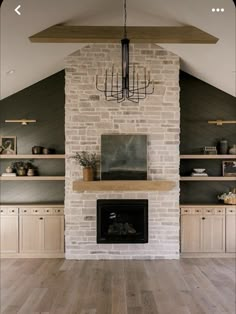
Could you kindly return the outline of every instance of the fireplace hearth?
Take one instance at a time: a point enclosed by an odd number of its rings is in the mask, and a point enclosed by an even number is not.
[[[135,200],[128,199],[130,200],[101,200],[103,199],[97,201],[97,243],[148,243],[148,200],[140,200],[134,199]]]

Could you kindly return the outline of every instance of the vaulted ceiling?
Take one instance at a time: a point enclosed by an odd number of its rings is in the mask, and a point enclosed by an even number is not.
[[[112,1],[108,0],[21,0],[21,16],[17,15],[14,10],[20,3],[16,0],[4,1],[1,7],[1,98],[4,98],[51,75],[64,68],[64,58],[86,44],[71,44],[31,43],[29,37],[55,24],[86,25],[96,26],[101,25],[119,26],[123,24],[123,0]],[[128,18],[127,24],[131,26],[173,26],[192,25],[220,39],[216,44],[159,44],[163,47],[179,55],[181,59],[181,69],[210,84],[234,96],[235,94],[235,7],[232,0],[153,0],[127,0]],[[224,12],[211,12],[213,8],[224,8]]]

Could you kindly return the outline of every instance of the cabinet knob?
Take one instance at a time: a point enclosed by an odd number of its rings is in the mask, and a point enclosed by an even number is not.
[[[203,217],[202,216],[202,220],[205,220],[207,218]]]
[[[41,220],[43,220],[43,217],[38,218]]]

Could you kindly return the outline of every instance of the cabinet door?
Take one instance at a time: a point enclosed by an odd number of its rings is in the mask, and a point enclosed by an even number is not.
[[[1,216],[0,219],[0,236],[1,240],[0,243],[1,253],[18,253],[18,216]]]
[[[225,252],[225,216],[223,215],[207,215],[203,217],[202,218],[202,251],[205,252]]]
[[[181,218],[181,252],[185,253],[186,252],[200,252],[201,250],[201,217],[198,215],[193,215],[189,214],[191,215],[182,215]]]
[[[226,252],[236,252],[236,216],[234,215],[226,215]]]
[[[37,216],[30,216],[25,215],[27,216],[21,216],[20,219],[20,248],[22,253],[37,253],[42,251],[42,227],[43,217]]]
[[[64,217],[62,216],[44,216],[43,223],[43,250],[45,253],[64,252]]]

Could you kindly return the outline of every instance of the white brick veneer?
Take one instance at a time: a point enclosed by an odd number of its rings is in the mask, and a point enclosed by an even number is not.
[[[139,103],[124,102],[120,104],[105,101],[104,96],[95,89],[95,74],[103,74],[106,67],[110,69],[113,63],[116,69],[120,68],[121,56],[119,44],[93,44],[82,49],[66,58],[65,73],[66,84],[65,89],[66,94],[65,113],[66,163],[65,212],[65,225],[66,259],[142,259],[179,258],[179,129],[180,117],[179,94],[179,57],[153,44],[135,44],[130,47],[130,61],[144,66],[151,71],[151,76],[155,82],[155,93]],[[82,179],[82,169],[74,160],[67,158],[76,152],[84,150],[100,154],[100,145],[101,135],[110,133],[143,134],[148,134],[148,178],[153,180],[162,179],[175,180],[176,188],[167,192],[122,192],[78,193],[72,191],[72,181]],[[149,199],[149,244],[96,244],[96,199]]]

